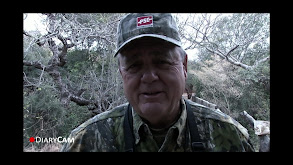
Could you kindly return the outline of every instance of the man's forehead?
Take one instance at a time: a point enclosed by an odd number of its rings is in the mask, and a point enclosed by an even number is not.
[[[122,54],[122,58],[123,56],[125,60],[130,61],[131,61],[142,58],[163,59],[161,58],[174,58],[174,53],[172,53],[173,48],[169,48],[157,46],[155,47],[145,47],[145,49],[140,49],[138,46],[137,48],[126,51]]]
[[[144,54],[148,55],[149,56],[164,56],[168,55],[168,52],[172,49],[168,49],[163,47],[163,48],[159,46],[154,46],[156,47],[138,47],[134,49],[132,49],[124,53],[123,55],[127,55],[126,56],[135,58],[139,57]]]
[[[150,47],[153,48],[157,47],[166,48],[168,49],[174,47],[175,45],[161,39],[150,37],[144,37],[137,39],[131,42],[124,46],[124,48],[120,51],[123,52],[133,50],[143,49],[147,48],[149,49]]]
[[[121,64],[130,65],[138,62],[142,64],[142,63],[146,62],[145,60],[153,62],[151,63],[156,63],[159,61],[167,61],[172,62],[181,61],[180,55],[176,53],[173,51],[169,51],[164,53],[156,52],[151,52],[147,54],[143,54],[143,55],[138,53],[136,54],[130,54],[126,56],[122,56],[122,58],[121,59],[121,54],[119,54],[120,58],[120,60],[119,60]]]
[[[128,45],[123,48],[118,54],[124,59],[122,60],[128,63],[138,59],[140,59],[144,54],[143,58],[148,57],[154,59],[160,59],[165,58],[163,59],[170,58],[175,59],[179,58],[178,52],[176,50],[177,45],[172,44],[161,39],[159,39],[151,37],[143,37],[132,42]]]

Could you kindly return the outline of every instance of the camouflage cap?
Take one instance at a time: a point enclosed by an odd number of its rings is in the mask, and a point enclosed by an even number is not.
[[[123,17],[120,22],[117,29],[117,47],[114,58],[122,48],[127,44],[136,39],[144,37],[153,37],[165,40],[181,47],[181,42],[178,31],[175,21],[170,13],[131,13]]]

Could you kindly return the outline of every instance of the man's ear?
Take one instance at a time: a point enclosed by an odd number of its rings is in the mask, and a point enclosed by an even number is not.
[[[188,56],[186,53],[185,58],[183,62],[184,69],[183,67],[184,70],[184,75],[186,80],[187,78],[187,66]]]
[[[120,53],[118,53],[116,57],[117,59],[118,67],[120,74],[121,75],[122,75],[121,70],[120,57]]]

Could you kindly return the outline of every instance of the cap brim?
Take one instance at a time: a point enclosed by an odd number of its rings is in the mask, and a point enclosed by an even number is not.
[[[136,36],[132,38],[131,38],[123,43],[116,51],[114,55],[114,57],[116,57],[118,53],[124,46],[137,39],[144,37],[152,37],[161,39],[167,41],[176,45],[180,47],[182,46],[180,41],[176,40],[172,38],[167,37],[162,35],[152,34],[142,34],[137,36]]]

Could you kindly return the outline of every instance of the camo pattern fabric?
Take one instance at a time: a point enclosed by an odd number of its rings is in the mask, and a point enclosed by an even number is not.
[[[79,126],[70,133],[69,138],[74,138],[74,142],[65,143],[60,151],[64,152],[124,152],[125,143],[124,138],[123,124],[125,112],[128,106],[128,102],[115,108],[97,115]],[[204,106],[188,100],[192,111],[197,119],[197,125],[200,137],[203,141],[206,152],[254,152],[254,149],[248,138],[247,130],[236,121],[229,116],[221,112],[215,111]],[[186,122],[187,115],[185,101],[187,100],[181,99],[182,109],[180,118],[168,129],[163,142],[160,146],[155,139],[148,125],[140,118],[136,112],[132,109],[133,117],[133,128],[135,139],[135,152],[191,152],[190,134],[186,132]]]

